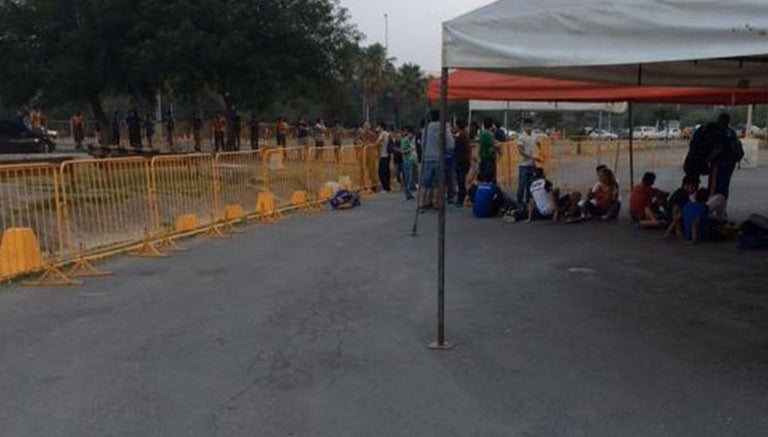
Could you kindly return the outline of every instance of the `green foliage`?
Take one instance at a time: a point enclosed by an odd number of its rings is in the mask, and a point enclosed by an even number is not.
[[[349,63],[347,59],[360,36],[348,20],[347,13],[332,0],[0,0],[0,50],[12,60],[0,66],[0,80],[14,85],[1,89],[0,96],[6,104],[22,104],[35,97],[42,103],[52,104],[77,101],[90,103],[99,116],[102,96],[113,94],[126,94],[138,97],[149,97],[159,90],[174,96],[197,97],[215,95],[226,106],[240,105],[255,108],[268,107],[275,97],[286,93],[306,91],[321,81],[339,81]]]

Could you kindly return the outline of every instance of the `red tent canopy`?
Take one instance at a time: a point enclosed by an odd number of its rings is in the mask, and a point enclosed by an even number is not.
[[[448,100],[488,100],[533,101],[590,102],[618,102],[625,101],[655,103],[740,105],[768,102],[768,89],[727,89],[630,86],[600,83],[570,81],[508,75],[470,70],[456,70],[449,75],[448,88]],[[428,83],[428,97],[431,102],[438,101],[440,96],[440,78],[435,78]]]

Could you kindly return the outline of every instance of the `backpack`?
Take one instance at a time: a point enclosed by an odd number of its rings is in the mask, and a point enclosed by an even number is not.
[[[742,142],[740,140],[736,140],[731,146],[729,150],[729,158],[735,162],[741,162],[745,155]]]
[[[713,136],[716,132],[717,127],[711,123],[702,126],[695,131],[689,143],[689,150],[685,159],[684,166],[684,170],[687,175],[697,176],[707,175],[709,171],[707,159],[714,149],[713,140]]]

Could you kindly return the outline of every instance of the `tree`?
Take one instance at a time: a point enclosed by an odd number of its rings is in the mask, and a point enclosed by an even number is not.
[[[404,63],[397,71],[394,88],[398,107],[399,118],[398,123],[407,120],[414,120],[418,119],[424,115],[427,109],[427,97],[426,92],[428,80],[425,74],[418,65],[408,63]]]
[[[68,0],[0,0],[0,50],[13,54],[14,62],[6,62],[0,69],[0,80],[15,84],[0,95],[7,103],[20,104],[36,96],[50,103],[81,101],[89,103],[98,119],[107,119],[101,104],[104,95],[117,94],[150,97],[160,90],[182,96],[214,95],[224,106],[231,108],[236,105],[264,108],[278,95],[303,92],[324,81],[339,81],[351,46],[356,46],[360,35],[348,21],[348,14],[332,0]]]
[[[392,63],[395,58],[387,58],[386,53],[386,49],[380,44],[377,43],[360,49],[357,58],[356,79],[359,85],[363,100],[363,116],[366,121],[370,122],[371,111],[372,103],[378,100],[385,88],[391,83],[393,67]]]

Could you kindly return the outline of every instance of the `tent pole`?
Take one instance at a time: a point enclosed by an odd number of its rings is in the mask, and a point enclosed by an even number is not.
[[[445,301],[444,297],[445,285],[445,241],[446,219],[446,188],[445,165],[447,134],[446,130],[448,106],[447,98],[448,84],[448,68],[443,67],[441,71],[440,104],[439,147],[438,178],[439,182],[438,199],[438,213],[439,217],[438,232],[438,300],[437,340],[429,345],[429,349],[442,350],[452,349],[454,345],[445,341],[445,325],[444,321],[445,311]]]
[[[630,171],[630,191],[634,186],[634,172],[633,139],[634,124],[633,113],[633,102],[629,100],[628,105],[629,127],[629,149]]]

